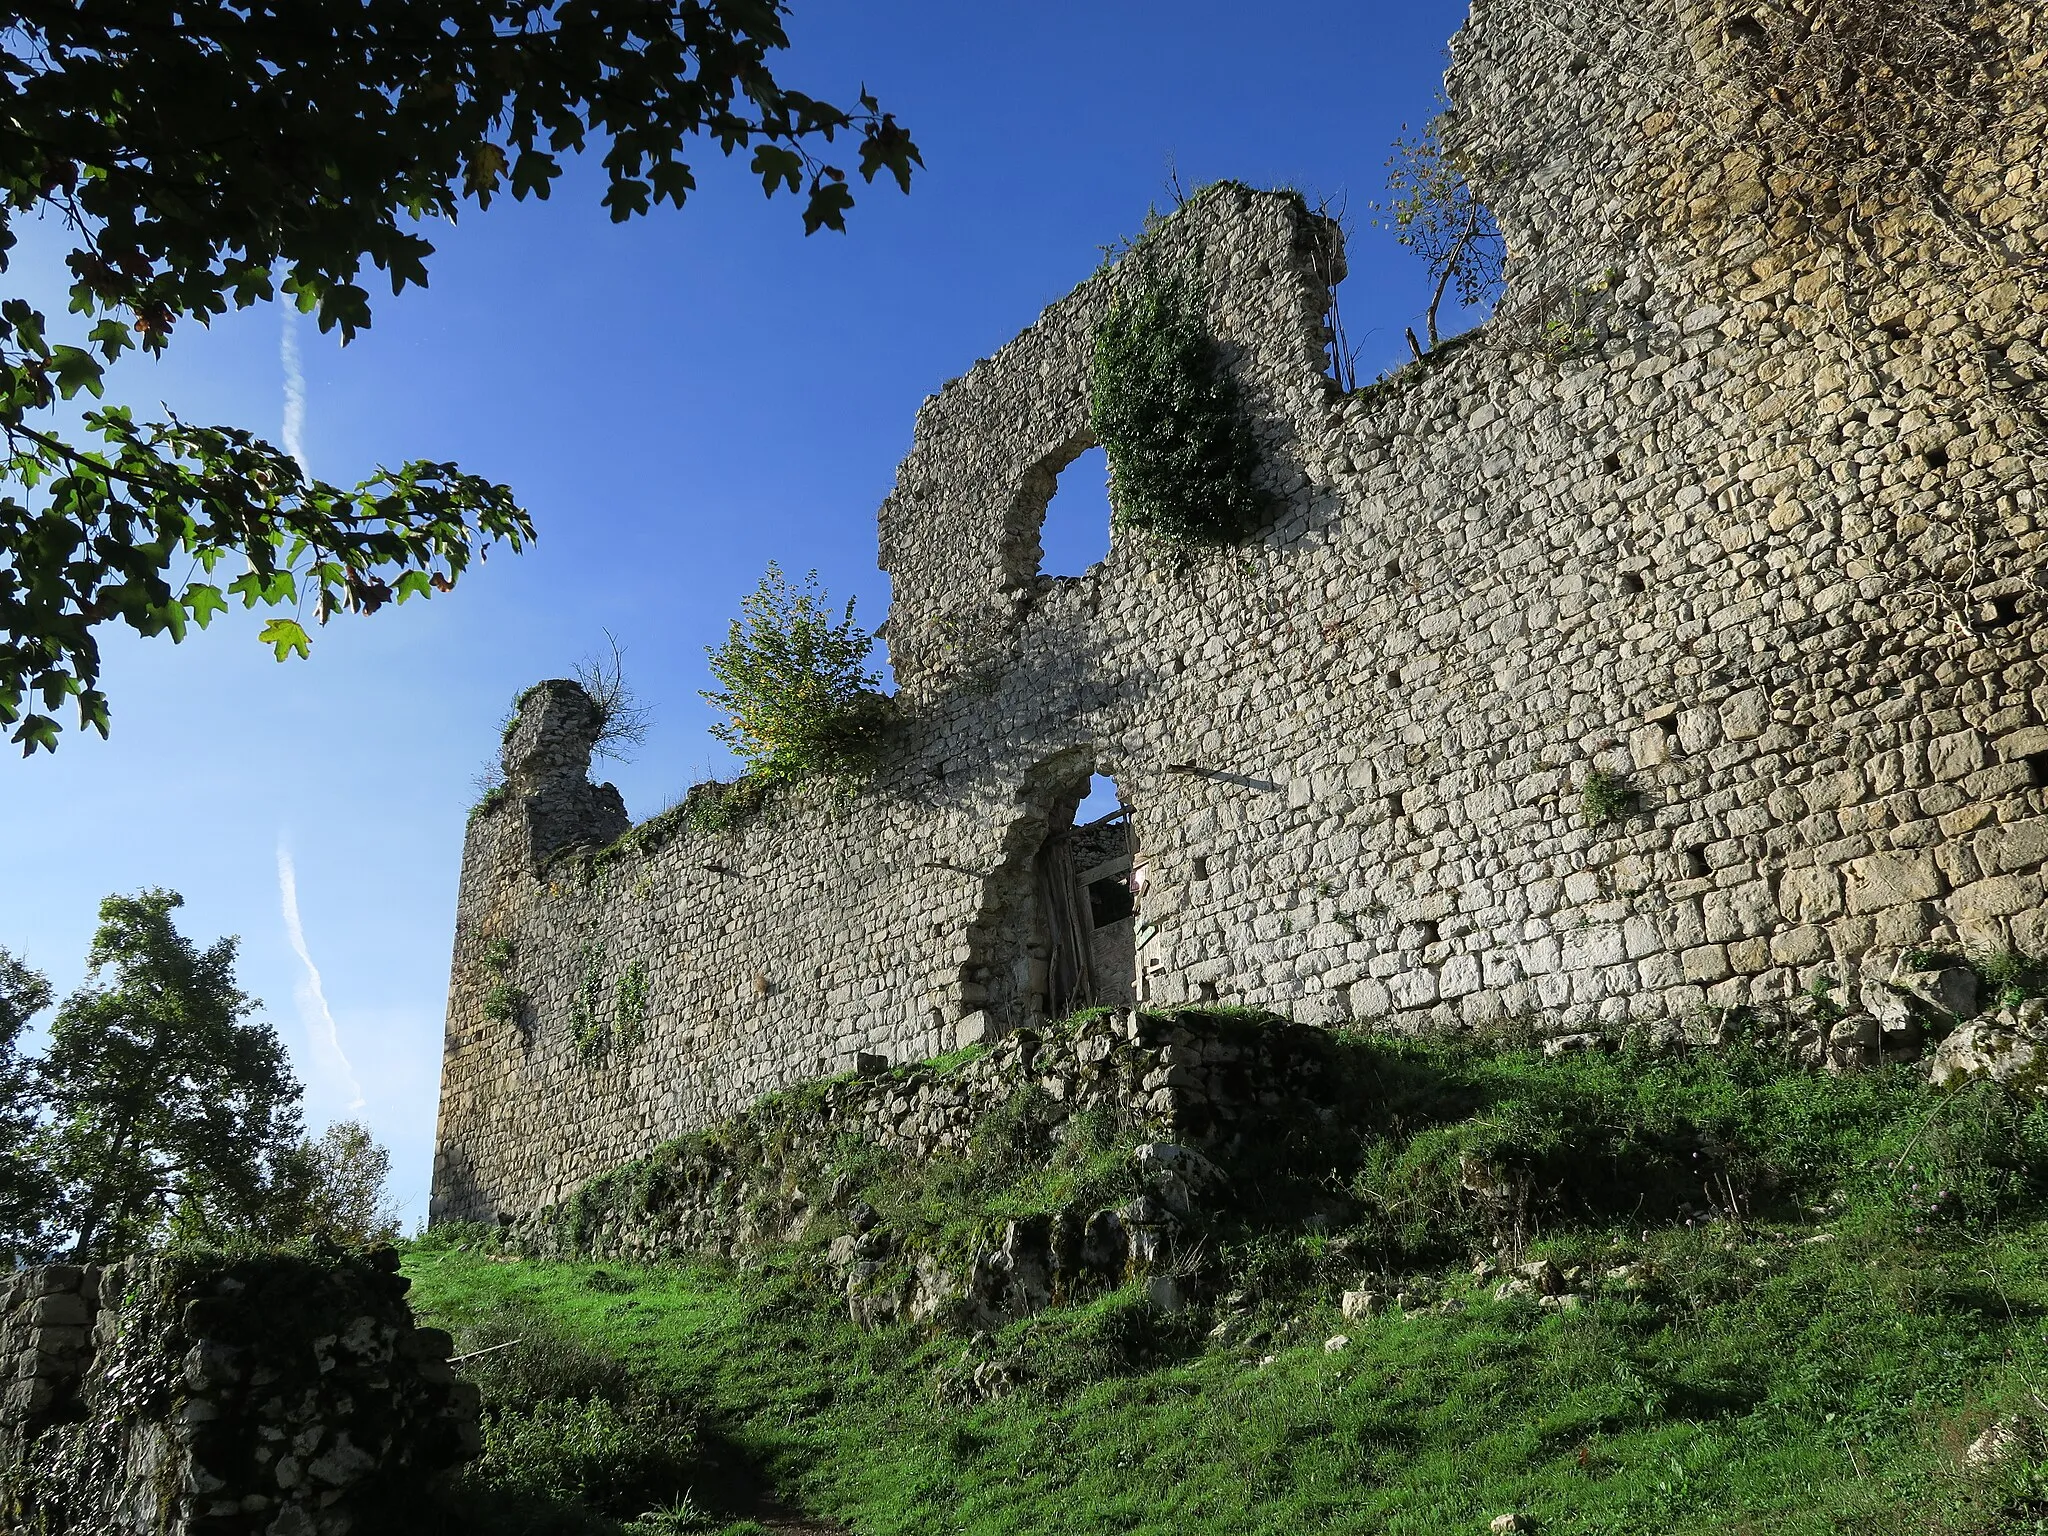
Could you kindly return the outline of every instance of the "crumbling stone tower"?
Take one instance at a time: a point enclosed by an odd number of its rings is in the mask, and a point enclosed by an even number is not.
[[[2041,667],[2040,491],[2048,385],[2041,156],[2044,23],[2017,0],[1619,6],[1608,0],[1480,0],[1454,46],[1452,136],[1511,241],[1510,290],[1493,322],[1417,365],[1348,395],[1330,377],[1329,293],[1344,271],[1337,230],[1292,196],[1215,186],[925,405],[879,532],[896,599],[885,632],[907,720],[875,784],[850,805],[790,795],[722,829],[675,817],[629,830],[615,795],[586,781],[590,721],[567,684],[532,693],[507,747],[508,792],[469,827],[451,996],[434,1206],[437,1218],[515,1215],[771,1089],[878,1056],[899,1061],[1014,1028],[1077,994],[1055,962],[1075,950],[1082,873],[1143,888],[1102,974],[1153,1003],[1224,1000],[1393,1029],[1644,1027],[1782,999],[1925,944],[2040,950],[2048,811],[2048,675]],[[1185,565],[1119,534],[1107,559],[1078,579],[1040,574],[1039,526],[1061,470],[1092,443],[1088,377],[1096,324],[1151,269],[1194,279],[1258,443],[1272,518],[1239,548]],[[1047,862],[1091,773],[1113,776],[1131,816],[1121,851],[1050,881]]]

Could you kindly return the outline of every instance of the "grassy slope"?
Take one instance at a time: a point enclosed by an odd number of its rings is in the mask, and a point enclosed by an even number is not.
[[[1027,1384],[1013,1395],[965,1406],[941,1386],[959,1375],[964,1340],[903,1328],[860,1334],[815,1262],[816,1239],[749,1269],[703,1263],[656,1270],[497,1262],[490,1255],[421,1243],[407,1259],[419,1310],[471,1340],[552,1330],[626,1362],[640,1391],[689,1403],[789,1500],[841,1518],[862,1536],[907,1533],[1477,1532],[1510,1508],[1535,1513],[1548,1533],[2048,1532],[2031,1467],[1967,1476],[1961,1449],[1999,1414],[2037,1410],[2032,1388],[2048,1385],[2048,1216],[2039,1197],[2039,1110],[2017,1118],[1988,1095],[1937,1109],[1903,1068],[1843,1083],[1770,1068],[1448,1055],[1443,1047],[1382,1047],[1345,1222],[1328,1233],[1247,1222],[1219,1236],[1221,1259],[1248,1297],[1163,1320],[1130,1291],[1054,1310],[965,1347],[971,1360],[1015,1359]],[[1440,1179],[1460,1147],[1587,1181],[1658,1183],[1657,1157],[1685,1166],[1683,1127],[1754,1188],[1773,1220],[1644,1215],[1620,1201],[1554,1204],[1533,1251],[1593,1269],[1647,1259],[1655,1280],[1639,1293],[1613,1284],[1570,1314],[1495,1299],[1466,1275],[1465,1228]],[[1464,1309],[1343,1322],[1334,1293],[1363,1275]],[[1206,1337],[1218,1316],[1231,1317],[1234,1342]]]

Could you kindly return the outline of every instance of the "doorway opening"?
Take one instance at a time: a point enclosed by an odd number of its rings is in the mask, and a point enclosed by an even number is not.
[[[1073,789],[1071,802],[1058,806],[1037,860],[1036,892],[1048,961],[1046,1015],[1057,1018],[1094,1006],[1130,1007],[1137,991],[1136,936],[1145,876],[1130,812],[1110,778],[1097,774]]]
[[[1078,746],[1049,758],[1028,773],[1019,793],[1017,814],[1004,831],[1002,860],[984,880],[980,908],[967,932],[968,954],[961,975],[962,1008],[982,1014],[991,1039],[1093,1006],[1129,1007],[1142,997],[1139,958],[1150,930],[1141,926],[1147,872],[1133,817],[1110,780],[1094,773],[1093,749]]]

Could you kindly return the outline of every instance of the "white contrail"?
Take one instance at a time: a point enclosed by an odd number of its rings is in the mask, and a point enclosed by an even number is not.
[[[285,449],[295,460],[303,473],[310,477],[303,441],[306,404],[306,390],[298,339],[298,312],[289,298],[280,306],[283,318],[281,355],[284,377],[283,442]]]
[[[338,1031],[324,995],[321,976],[310,955],[303,932],[298,905],[294,864],[287,848],[280,839],[277,854],[282,911],[290,945],[304,967],[307,980],[296,989],[302,1020],[313,1042],[316,1056],[342,1081],[351,1100],[347,1107],[352,1111],[363,1108],[365,1100],[353,1068],[341,1046]]]

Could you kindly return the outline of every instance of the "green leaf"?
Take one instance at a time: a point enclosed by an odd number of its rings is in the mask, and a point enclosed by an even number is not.
[[[83,388],[97,398],[102,394],[102,364],[91,353],[76,347],[66,345],[55,348],[52,354],[53,371],[62,398],[71,399]]]
[[[258,637],[261,642],[272,646],[279,662],[285,661],[295,652],[302,660],[310,654],[310,640],[302,626],[294,619],[274,618],[265,623]]]
[[[774,144],[763,144],[758,146],[752,160],[752,171],[761,177],[765,193],[771,197],[784,186],[793,193],[801,189],[803,165],[801,157],[793,150]]]
[[[187,586],[181,600],[185,610],[203,630],[216,614],[228,611],[229,607],[218,587],[204,583]]]

